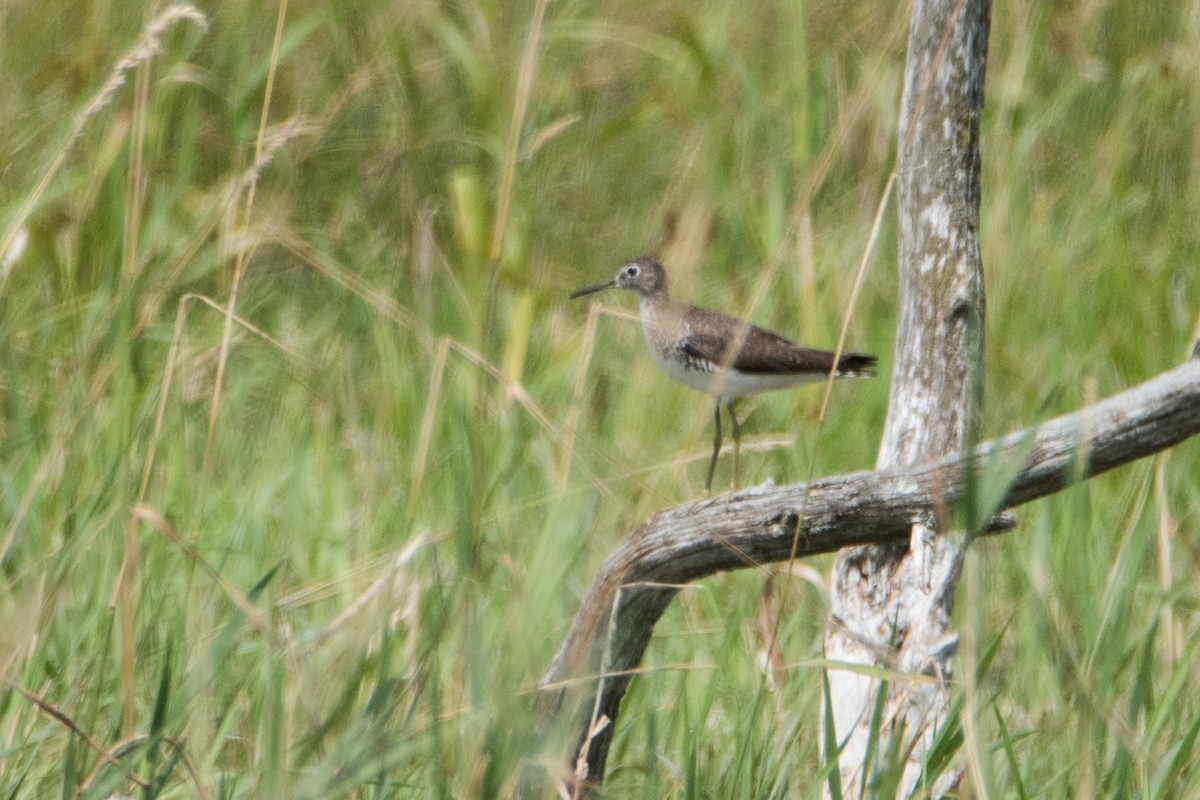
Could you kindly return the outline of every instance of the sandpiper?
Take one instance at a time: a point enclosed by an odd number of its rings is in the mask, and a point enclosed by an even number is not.
[[[705,486],[709,492],[722,440],[720,413],[722,403],[727,407],[734,435],[734,478],[736,483],[740,450],[740,431],[733,405],[736,398],[822,381],[833,372],[835,377],[872,376],[876,357],[857,353],[843,353],[835,359],[835,353],[800,346],[785,337],[732,316],[674,301],[669,297],[664,269],[656,258],[644,256],[624,264],[613,279],[571,293],[572,299],[613,287],[625,288],[638,294],[644,336],[650,352],[661,368],[672,378],[714,397],[715,438]]]

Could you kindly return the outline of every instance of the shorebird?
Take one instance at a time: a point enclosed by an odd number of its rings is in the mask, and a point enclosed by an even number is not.
[[[858,353],[843,353],[835,357],[835,353],[801,346],[781,335],[732,316],[672,300],[669,296],[665,271],[657,259],[645,255],[623,265],[613,279],[573,292],[572,299],[615,287],[629,290],[638,295],[641,321],[647,346],[658,365],[673,379],[714,397],[715,438],[704,489],[709,493],[722,440],[720,406],[726,405],[734,437],[734,480],[736,485],[740,452],[740,428],[733,408],[736,398],[822,381],[832,373],[835,377],[872,376],[876,357]]]

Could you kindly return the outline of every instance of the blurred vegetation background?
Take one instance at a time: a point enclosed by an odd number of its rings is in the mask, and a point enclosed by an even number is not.
[[[201,6],[51,0],[0,5],[0,621],[0,797],[496,797],[561,770],[564,741],[533,726],[534,690],[601,558],[650,512],[700,494],[710,433],[709,401],[659,374],[644,350],[628,296],[569,304],[568,290],[610,277],[624,256],[661,253],[680,298],[744,315],[817,346],[833,346],[893,163],[908,11],[879,2],[559,0],[547,6],[484,0],[289,4],[212,1]],[[1183,359],[1200,307],[1200,9],[1195,2],[1017,2],[994,7],[983,134],[983,241],[988,290],[985,434],[1022,428],[1145,379]],[[957,605],[963,648],[965,795],[1016,797],[1184,797],[1198,794],[1200,449],[1191,441],[1160,459],[1128,467],[1021,510],[1018,530],[972,549]],[[765,584],[765,569],[724,576],[682,594],[664,619],[630,695],[609,762],[612,797],[818,797],[823,765],[817,738],[828,559],[815,559]],[[850,319],[849,347],[881,356],[880,378],[839,385],[822,424],[819,391],[781,393],[744,404],[743,483],[795,481],[871,465],[885,412],[896,303],[891,209]],[[780,614],[784,680],[769,682],[761,667],[762,625]]]

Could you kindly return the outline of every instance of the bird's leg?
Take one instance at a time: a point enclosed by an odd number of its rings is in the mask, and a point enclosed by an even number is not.
[[[733,485],[735,490],[740,488],[739,482],[740,454],[740,427],[734,409],[734,401],[731,399],[726,403],[731,423],[734,441],[733,472]]]
[[[721,404],[719,398],[714,407],[714,413],[715,433],[713,450],[707,474],[705,489],[706,493],[711,493],[711,487],[715,468],[722,440],[720,417]]]

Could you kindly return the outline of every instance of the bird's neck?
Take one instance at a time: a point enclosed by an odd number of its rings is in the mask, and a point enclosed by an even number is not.
[[[677,313],[674,303],[664,291],[639,295],[639,306],[640,316],[644,326],[648,328],[657,325],[659,326],[669,324]]]
[[[640,311],[643,316],[648,314],[653,315],[668,313],[674,304],[668,295],[665,290],[644,294],[639,294],[639,301]]]
[[[639,296],[640,317],[646,341],[652,351],[657,352],[665,348],[676,334],[679,328],[679,316],[680,310],[664,291]]]

